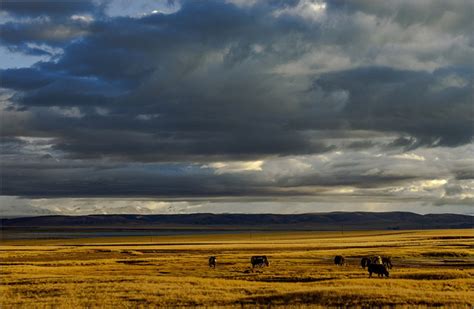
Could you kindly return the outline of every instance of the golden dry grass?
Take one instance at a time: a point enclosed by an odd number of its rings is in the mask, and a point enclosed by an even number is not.
[[[0,244],[1,283],[0,288],[0,308],[39,308],[43,307],[76,308],[84,307],[115,308],[198,306],[282,306],[286,307],[349,306],[358,307],[379,306],[422,307],[439,306],[461,308],[472,308],[474,301],[474,230],[437,230],[433,231],[408,231],[390,232],[382,231],[337,233],[333,232],[290,232],[162,237],[132,237],[65,240],[5,241]],[[394,264],[389,278],[368,278],[368,274],[359,265],[360,257],[374,254],[391,256]],[[250,270],[249,256],[262,253],[269,257],[271,267]],[[348,265],[343,267],[334,266],[332,259],[337,254],[345,255]],[[214,270],[206,266],[209,255],[218,255],[218,267]]]

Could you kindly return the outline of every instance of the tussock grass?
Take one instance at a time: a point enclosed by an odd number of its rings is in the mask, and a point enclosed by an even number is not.
[[[431,252],[423,252],[419,255],[426,257],[466,257],[472,255],[468,252],[458,251],[435,251]]]
[[[11,241],[0,244],[0,308],[135,308],[192,306],[215,307],[279,307],[286,308],[339,306],[362,307],[404,307],[408,308],[440,306],[458,308],[471,308],[474,304],[474,257],[467,248],[474,244],[473,230],[370,232],[312,232],[212,235],[161,237],[136,237],[64,240]],[[394,265],[389,278],[368,278],[368,273],[359,266],[360,257],[374,254],[391,256]],[[270,267],[251,269],[249,259],[253,254],[264,254],[269,257]],[[345,255],[347,264],[341,267],[333,265],[333,257],[339,254]],[[218,256],[217,269],[209,269],[206,258],[211,255]]]
[[[468,272],[453,270],[448,271],[435,271],[423,272],[407,273],[398,275],[397,278],[411,279],[418,280],[447,280],[456,279],[471,278],[471,276]]]

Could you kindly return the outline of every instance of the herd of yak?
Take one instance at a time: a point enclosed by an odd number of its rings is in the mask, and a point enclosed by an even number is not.
[[[362,257],[360,264],[363,269],[367,268],[371,278],[373,273],[377,274],[380,278],[384,276],[389,277],[389,273],[388,269],[392,269],[393,265],[390,257],[373,256],[371,257]],[[334,259],[334,263],[337,265],[342,266],[346,264],[344,256],[337,255]]]
[[[373,256],[371,257],[362,257],[360,264],[363,269],[367,268],[371,278],[373,273],[377,274],[380,278],[384,276],[389,277],[389,273],[388,269],[391,269],[393,266],[390,257]],[[252,268],[259,267],[269,266],[269,262],[267,256],[252,256],[250,261]],[[346,264],[344,256],[338,255],[334,259],[334,263],[339,266],[342,266]],[[217,256],[210,256],[208,261],[211,268],[215,268],[217,263]]]

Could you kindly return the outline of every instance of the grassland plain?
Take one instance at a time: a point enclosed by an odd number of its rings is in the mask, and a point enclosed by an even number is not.
[[[241,307],[298,307],[339,306],[362,307],[435,307],[472,308],[474,304],[474,230],[460,230],[337,232],[285,232],[179,236],[99,238],[60,240],[5,240],[0,243],[0,263],[1,269],[0,302],[1,308],[81,308],[129,308],[197,306],[208,307],[232,306]],[[368,278],[368,273],[359,266],[360,257],[374,254],[391,256],[394,265],[389,278]],[[263,254],[269,256],[270,266],[252,270],[249,263],[250,255]],[[346,256],[347,266],[334,266],[333,257],[339,254]],[[218,261],[216,269],[210,269],[206,263],[209,255],[217,255]]]

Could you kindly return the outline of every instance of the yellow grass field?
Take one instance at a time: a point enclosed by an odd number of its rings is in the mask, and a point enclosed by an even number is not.
[[[112,308],[144,308],[158,306],[170,307],[191,306],[214,307],[225,306],[248,307],[263,306],[299,307],[338,306],[365,307],[375,306],[424,307],[440,306],[458,308],[473,308],[474,302],[474,230],[399,231],[342,232],[284,232],[225,234],[218,235],[102,238],[66,240],[5,240],[0,243],[0,265],[1,269],[0,308]],[[360,257],[368,255],[391,255],[394,266],[388,278],[368,277],[368,273],[359,266]],[[252,271],[249,260],[251,255],[268,255],[270,266]],[[333,257],[340,254],[345,255],[348,266],[334,266]],[[218,257],[217,269],[210,269],[207,265],[210,254]]]

